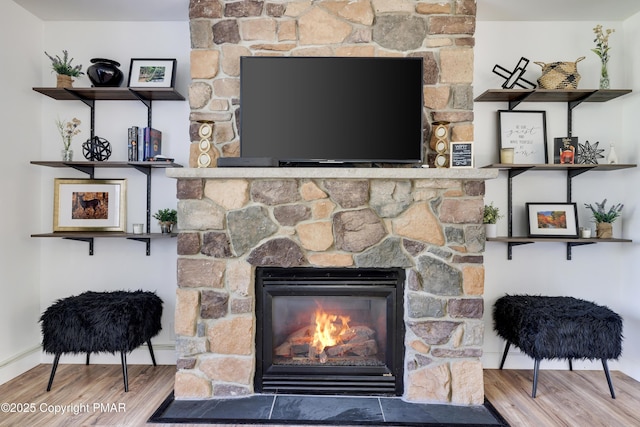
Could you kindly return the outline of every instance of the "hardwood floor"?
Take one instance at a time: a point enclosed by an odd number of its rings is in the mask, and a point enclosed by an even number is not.
[[[51,365],[43,364],[0,386],[0,403],[15,404],[14,410],[24,411],[7,413],[4,406],[0,415],[0,426],[45,426],[49,427],[76,426],[143,426],[149,417],[173,389],[175,366],[128,365],[129,392],[125,393],[120,365],[59,365],[50,393],[46,391]],[[63,409],[67,413],[60,413]]]
[[[99,426],[196,427],[188,424],[147,424],[146,421],[172,390],[175,366],[129,365],[129,393],[124,392],[120,365],[60,365],[51,392],[45,392],[51,365],[40,365],[26,373],[0,386],[0,403],[8,403],[21,412],[6,412],[4,405],[0,417],[0,427],[43,426]],[[585,426],[627,427],[640,425],[640,383],[616,371],[611,372],[617,398],[611,400],[603,371],[540,371],[537,398],[531,399],[532,370],[485,370],[486,396],[507,421],[514,427]],[[66,413],[55,413],[55,409]]]
[[[612,379],[617,399],[611,398],[603,370],[586,371],[540,370],[536,398],[531,398],[533,370],[485,370],[485,394],[487,398],[506,420],[514,427],[524,426],[615,427],[623,427],[640,426],[640,383],[616,370],[611,372]]]

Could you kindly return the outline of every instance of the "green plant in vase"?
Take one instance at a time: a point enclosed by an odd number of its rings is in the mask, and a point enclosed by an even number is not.
[[[485,233],[486,237],[492,238],[497,236],[497,222],[502,216],[498,207],[495,207],[492,202],[488,205],[484,205],[483,220],[483,224],[485,224]]]
[[[612,29],[607,29],[603,32],[602,25],[598,24],[593,30],[596,36],[594,40],[596,44],[596,48],[590,50],[598,55],[601,61],[601,75],[599,89],[610,89],[610,82],[608,72],[609,50],[610,50],[609,43],[609,36],[616,30]]]
[[[171,233],[173,227],[177,222],[177,210],[173,209],[166,208],[158,210],[154,215],[153,213],[153,218],[157,219],[161,228],[162,233]]]
[[[591,204],[585,204],[585,207],[591,211],[594,222],[596,222],[596,238],[612,238],[612,224],[621,216],[621,212],[624,206],[623,204],[615,204],[607,210],[605,206],[608,199],[604,199],[601,203],[595,203],[595,207]]]
[[[57,88],[68,88],[72,87],[73,80],[72,77],[78,77],[84,74],[82,71],[82,65],[72,65],[73,58],[69,59],[68,50],[63,50],[62,58],[56,54],[55,56],[49,55],[45,50],[45,54],[51,61],[52,70],[57,73]]]

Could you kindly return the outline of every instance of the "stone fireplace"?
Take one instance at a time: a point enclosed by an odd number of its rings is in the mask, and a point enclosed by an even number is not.
[[[228,168],[224,169],[169,169],[167,175],[177,178],[178,214],[179,220],[176,315],[175,322],[177,352],[179,357],[175,383],[175,398],[221,398],[255,394],[254,379],[257,369],[255,295],[256,268],[265,267],[338,268],[344,269],[395,268],[405,272],[403,306],[403,389],[401,395],[408,400],[473,405],[483,404],[483,376],[480,359],[483,341],[484,231],[482,224],[484,180],[495,178],[497,171],[468,169],[271,168]]]
[[[214,165],[217,158],[239,156],[239,65],[241,56],[410,56],[424,58],[424,130],[426,162],[432,163],[434,154],[429,145],[432,122],[449,122],[451,141],[473,141],[473,55],[476,0],[411,1],[405,0],[271,0],[190,0],[189,10],[191,38],[190,133],[190,168],[168,170],[168,175],[177,179],[179,205],[178,278],[175,327],[179,357],[175,383],[176,399],[210,399],[253,394],[257,369],[255,277],[258,267],[335,268],[343,269],[392,268],[404,270],[403,307],[402,396],[408,400],[472,405],[483,404],[483,383],[480,359],[483,337],[483,268],[484,232],[482,224],[484,180],[494,178],[498,171],[401,168],[197,169],[200,120],[216,122],[209,154]]]

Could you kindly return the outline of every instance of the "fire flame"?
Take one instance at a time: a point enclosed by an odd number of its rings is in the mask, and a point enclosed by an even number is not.
[[[317,353],[321,353],[325,347],[332,346],[342,343],[341,335],[350,328],[348,324],[350,320],[349,316],[326,313],[322,308],[318,308],[315,312],[315,321],[316,327],[312,342],[312,346],[316,348]]]

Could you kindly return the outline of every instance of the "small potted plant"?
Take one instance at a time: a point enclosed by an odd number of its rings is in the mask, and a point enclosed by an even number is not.
[[[601,203],[595,203],[595,207],[591,204],[585,204],[585,207],[591,211],[593,219],[596,223],[596,238],[612,238],[613,234],[612,231],[612,224],[621,214],[624,205],[622,204],[613,205],[606,211],[605,205],[608,199],[604,199]]]
[[[171,233],[172,231],[173,225],[177,223],[177,211],[174,209],[164,208],[166,209],[161,209],[156,212],[153,217],[158,220],[161,228],[161,233]]]
[[[494,206],[492,201],[489,205],[484,205],[483,223],[485,226],[485,231],[486,237],[493,238],[497,236],[497,220],[503,217],[500,215],[499,208]]]
[[[78,77],[83,74],[82,69],[82,65],[72,65],[73,58],[69,59],[68,50],[63,50],[63,55],[61,59],[59,55],[51,56],[45,50],[45,55],[52,61],[52,70],[57,73],[57,88],[71,88],[73,81],[72,77]]]

